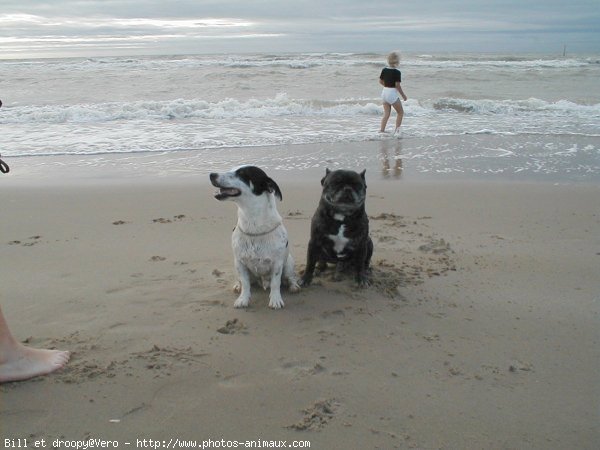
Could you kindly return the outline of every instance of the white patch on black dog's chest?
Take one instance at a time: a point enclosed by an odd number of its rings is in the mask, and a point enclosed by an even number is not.
[[[338,258],[339,257],[343,257],[344,250],[347,244],[351,240],[344,236],[345,226],[344,224],[341,224],[337,234],[334,235],[332,234],[326,236],[333,242],[333,248]]]

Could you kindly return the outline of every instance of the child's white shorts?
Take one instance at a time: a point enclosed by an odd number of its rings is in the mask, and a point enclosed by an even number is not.
[[[400,97],[398,90],[395,88],[390,88],[384,87],[381,94],[382,100],[386,103],[390,104],[391,105],[398,101]]]

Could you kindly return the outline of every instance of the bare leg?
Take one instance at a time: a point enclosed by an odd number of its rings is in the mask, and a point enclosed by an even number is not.
[[[391,113],[391,105],[388,105],[390,104],[384,102],[383,104],[384,112],[383,119],[382,117],[381,123],[380,132],[385,132],[386,125]]]
[[[404,113],[401,101],[399,100],[392,105],[396,111],[397,112],[396,125],[395,132],[398,132],[402,123]]]
[[[11,333],[7,323],[0,308],[0,382],[4,382],[24,380],[37,376],[47,374],[63,367],[69,359],[70,355],[68,351],[37,349],[26,346],[15,340]]]

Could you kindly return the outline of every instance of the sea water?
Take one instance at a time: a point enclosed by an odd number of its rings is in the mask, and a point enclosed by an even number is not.
[[[60,156],[63,162],[78,164],[82,156],[96,155],[95,161],[120,155],[176,154],[197,155],[208,164],[225,153],[237,155],[241,161],[253,162],[267,146],[275,159],[281,146],[312,144],[323,147],[323,161],[332,143],[383,142],[396,137],[378,132],[382,113],[378,77],[385,64],[384,54],[307,54],[248,54],[18,60],[0,60],[0,97],[5,105],[0,109],[1,153],[6,159],[29,156]],[[403,54],[400,66],[403,90],[408,96],[401,138],[401,157],[415,162],[414,167],[422,172],[570,174],[575,179],[600,179],[600,55],[561,56],[557,55]],[[302,159],[286,158],[289,168],[298,168]],[[395,112],[387,125],[390,132],[394,129]]]

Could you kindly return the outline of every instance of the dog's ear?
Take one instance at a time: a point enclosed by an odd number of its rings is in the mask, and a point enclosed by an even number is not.
[[[327,177],[331,172],[328,168],[326,168],[326,172],[325,177],[324,176],[321,180],[321,184],[323,187],[324,183],[324,182]]]
[[[360,174],[361,177],[363,181],[367,181],[365,179],[366,169],[364,169]]]
[[[266,175],[266,173],[261,169],[255,166],[242,166],[234,172],[240,179],[249,186],[254,194],[258,196],[266,192],[274,193],[281,201],[282,197],[281,191],[276,182]]]
[[[275,196],[279,198],[280,201],[282,201],[282,194],[280,189],[276,182],[270,178],[268,178],[267,181],[267,185],[269,192],[274,193]]]

